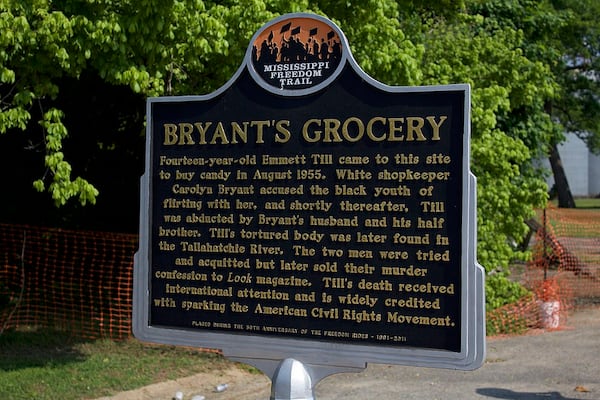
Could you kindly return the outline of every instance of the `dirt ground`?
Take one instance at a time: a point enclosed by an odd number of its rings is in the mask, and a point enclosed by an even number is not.
[[[232,363],[229,369],[215,370],[210,373],[201,373],[189,377],[157,383],[141,388],[120,393],[114,396],[100,398],[96,400],[173,400],[178,391],[182,392],[184,400],[189,400],[196,396],[203,396],[208,400],[216,399],[223,400],[233,400],[261,398],[268,399],[270,394],[270,380],[262,374],[249,372],[246,368],[241,368]],[[221,392],[215,392],[216,385],[227,384],[227,389]]]
[[[369,365],[363,372],[337,374],[326,378],[318,384],[315,390],[315,398],[323,400],[372,399],[383,400],[402,399],[425,400],[461,399],[466,400],[497,399],[530,400],[543,398],[553,400],[600,399],[600,364],[597,359],[600,354],[600,307],[594,306],[571,313],[558,330],[531,330],[526,335],[488,338],[486,361],[482,367],[474,371],[461,371],[388,365]],[[228,369],[204,373],[173,381],[168,381],[96,400],[172,400],[178,391],[182,391],[184,400],[190,400],[195,396],[204,396],[206,400],[269,400],[271,387],[269,378],[259,373],[253,373],[232,363]],[[221,383],[228,383],[227,391],[215,392],[214,388]]]

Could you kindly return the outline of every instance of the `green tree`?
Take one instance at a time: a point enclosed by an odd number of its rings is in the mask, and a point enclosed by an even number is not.
[[[562,56],[557,64],[557,73],[564,95],[557,101],[553,103],[553,112],[560,120],[567,131],[575,133],[585,140],[591,150],[600,154],[600,22],[597,17],[600,13],[600,2],[592,0],[584,0],[578,1],[567,0],[553,2],[557,11],[568,14],[568,18],[557,34],[560,41],[559,49]]]
[[[586,142],[591,151],[600,152],[600,106],[599,77],[600,31],[597,16],[600,11],[600,3],[594,0],[498,0],[485,2],[473,2],[475,10],[488,18],[495,20],[500,25],[523,32],[525,40],[523,46],[524,53],[529,59],[546,64],[549,68],[548,80],[553,80],[557,86],[555,95],[545,99],[545,112],[553,119],[555,132],[547,150],[555,180],[559,206],[573,208],[575,205],[561,161],[557,146],[563,140],[565,131],[575,133]]]
[[[521,31],[500,25],[476,13],[460,9],[455,13],[436,14],[429,12],[419,12],[416,17],[405,16],[406,29],[413,29],[414,40],[423,45],[425,52],[422,61],[423,84],[467,82],[472,86],[472,169],[478,180],[478,259],[488,272],[486,287],[489,308],[494,308],[519,297],[523,292],[520,286],[509,281],[509,263],[520,256],[515,245],[526,233],[525,220],[533,215],[534,208],[544,205],[546,200],[546,186],[539,171],[535,169],[532,161],[542,153],[553,132],[549,116],[544,113],[543,100],[553,96],[557,86],[547,79],[549,72],[548,65],[527,59],[523,52],[524,37]]]
[[[66,1],[56,2],[39,0],[9,1],[0,3],[0,27],[3,33],[0,41],[0,134],[15,129],[40,130],[40,147],[45,153],[39,178],[34,181],[36,190],[49,192],[57,205],[65,205],[70,198],[77,197],[81,204],[95,203],[99,191],[83,177],[73,178],[71,161],[66,159],[63,147],[68,131],[64,123],[65,115],[56,105],[61,90],[60,83],[69,78],[77,79],[84,73],[97,76],[108,84],[128,86],[132,92],[144,95],[177,94],[197,90],[207,90],[224,82],[224,76],[232,71],[231,63],[225,63],[227,68],[218,68],[229,54],[230,43],[225,38],[229,25],[237,26],[240,37],[257,26],[251,22],[271,17],[260,2],[240,2],[234,7],[198,1],[106,1],[94,2]],[[239,43],[233,43],[232,49],[240,49]]]
[[[524,220],[532,215],[534,208],[544,204],[546,191],[541,174],[530,161],[543,153],[556,133],[554,123],[543,107],[555,98],[558,87],[546,58],[536,58],[525,31],[501,18],[486,16],[478,2],[448,0],[434,6],[425,1],[361,0],[299,0],[290,2],[281,0],[204,1],[196,0],[110,0],[94,1],[4,0],[0,5],[0,27],[4,33],[0,38],[0,134],[17,130],[38,133],[44,155],[34,184],[37,189],[49,191],[57,205],[66,205],[70,198],[77,198],[81,204],[96,202],[98,189],[86,180],[94,151],[113,151],[125,142],[134,147],[137,141],[119,133],[134,131],[138,137],[143,131],[139,108],[130,108],[136,116],[124,123],[125,113],[113,111],[104,114],[118,121],[108,127],[119,135],[87,134],[64,112],[75,113],[78,107],[65,101],[69,93],[84,94],[86,89],[106,90],[123,98],[117,104],[142,102],[148,96],[208,93],[223,85],[239,67],[252,34],[269,19],[287,12],[312,11],[331,17],[347,35],[354,55],[363,69],[377,80],[395,85],[470,83],[472,87],[472,169],[478,178],[479,260],[488,270],[488,297],[491,308],[521,294],[518,286],[509,283],[507,265],[515,257],[521,256],[511,244],[523,237],[526,229]],[[81,155],[69,145],[84,136],[88,151]],[[134,169],[130,181],[137,182],[139,170]],[[552,17],[552,13],[539,12],[539,17]],[[132,95],[124,97],[123,89]]]
[[[34,182],[35,189],[49,192],[57,205],[65,205],[70,198],[77,197],[81,204],[95,203],[99,191],[82,176],[73,177],[72,165],[65,156],[63,142],[68,134],[63,111],[55,106],[60,92],[60,82],[66,78],[78,78],[83,73],[95,75],[108,84],[128,86],[133,92],[148,96],[210,92],[226,82],[241,63],[249,38],[264,23],[280,13],[314,9],[320,12],[320,4],[306,2],[245,0],[241,1],[109,0],[95,2],[27,0],[5,0],[0,5],[0,28],[3,33],[0,42],[0,134],[15,129],[40,129],[40,146],[45,153],[39,176]],[[397,40],[397,22],[394,17],[395,3],[370,1],[357,8],[347,8],[346,3],[324,2],[322,8],[332,12],[349,9],[357,12],[346,12],[347,27],[356,40],[358,53],[368,69],[378,69],[381,74],[389,73],[399,60],[403,60],[405,81],[410,81],[415,70],[411,56],[410,41]],[[363,44],[374,41],[381,50],[377,57],[368,57]]]
[[[574,133],[587,143],[588,148],[595,153],[600,154],[600,27],[597,16],[600,11],[600,4],[593,0],[573,1],[552,1],[555,11],[563,16],[565,21],[556,28],[555,44],[558,57],[553,69],[561,89],[561,97],[548,104],[549,110],[553,117],[561,123],[565,131]],[[555,178],[559,203],[560,207],[575,207],[560,160],[555,141],[550,153],[550,159]]]

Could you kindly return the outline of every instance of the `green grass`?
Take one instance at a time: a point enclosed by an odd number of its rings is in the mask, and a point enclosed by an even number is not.
[[[576,208],[571,209],[565,208],[557,208],[557,202],[553,201],[554,208],[548,213],[548,223],[559,236],[566,236],[576,238],[595,238],[600,236],[600,198],[575,198]],[[537,217],[538,221],[542,224],[542,213],[540,210]]]
[[[600,211],[600,198],[579,198],[574,200],[577,208],[588,209],[599,209]]]
[[[598,209],[600,212],[600,198],[576,198],[575,201],[576,208],[581,209]],[[555,206],[559,205],[557,200],[552,200],[551,203]]]
[[[113,342],[108,340],[88,341],[76,340],[63,332],[33,331],[22,332],[6,332],[0,336],[0,399],[58,399],[65,400],[72,399],[95,398],[114,394],[169,379],[173,379],[226,366],[228,362],[221,356],[192,349],[143,344],[136,340]]]

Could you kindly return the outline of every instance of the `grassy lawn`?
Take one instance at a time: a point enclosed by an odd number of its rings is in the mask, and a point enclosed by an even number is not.
[[[135,340],[116,343],[108,340],[84,341],[71,338],[65,332],[29,331],[27,332],[6,332],[0,336],[0,399],[90,399],[114,394],[165,380],[188,376],[196,373],[226,366],[228,362],[219,355],[170,346],[158,346],[143,344]]]
[[[576,208],[571,209],[565,208],[558,208],[556,200],[550,203],[554,206],[548,209],[548,222],[554,229],[557,235],[578,238],[595,238],[600,237],[600,198],[575,198]],[[542,210],[538,210],[537,220],[542,224]]]
[[[575,202],[577,208],[592,209],[596,209],[600,210],[600,198],[579,198],[581,199],[576,199]]]
[[[581,209],[598,209],[599,212],[600,210],[600,198],[576,198],[575,201],[576,208]],[[559,205],[557,200],[552,200],[551,203],[555,206]]]

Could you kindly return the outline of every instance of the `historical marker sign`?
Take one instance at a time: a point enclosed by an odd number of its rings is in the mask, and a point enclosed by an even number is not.
[[[366,76],[353,60],[343,33],[327,19],[307,14],[288,14],[269,23],[252,38],[244,63],[229,83],[211,95],[152,98],[147,102],[147,162],[142,184],[140,252],[136,255],[134,331],[142,340],[220,348],[232,356],[281,359],[291,356],[316,365],[355,365],[366,361],[470,369],[482,364],[484,349],[483,274],[475,259],[475,181],[469,170],[469,86],[463,85],[424,87],[388,87]]]

